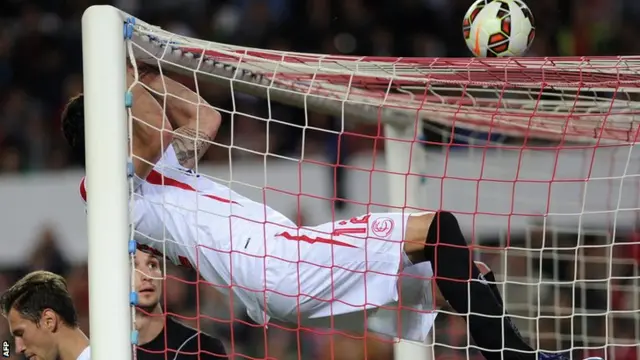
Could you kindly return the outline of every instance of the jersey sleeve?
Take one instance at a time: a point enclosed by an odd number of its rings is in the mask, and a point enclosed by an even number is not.
[[[134,176],[133,210],[131,220],[137,229],[135,239],[138,243],[138,249],[159,256],[165,257],[176,265],[188,267],[192,267],[192,259],[196,256],[189,251],[195,248],[195,243],[189,240],[195,238],[190,235],[186,224],[190,221],[189,216],[195,216],[190,211],[180,210],[172,211],[171,203],[176,203],[177,195],[174,191],[161,191],[159,186],[150,185],[140,177]],[[79,194],[86,207],[87,201],[87,180],[84,176],[79,183]]]
[[[183,170],[184,168],[180,164],[177,158],[177,156],[173,145],[169,145],[165,151],[162,157],[155,166],[158,168],[169,168]]]
[[[189,197],[189,193],[183,194],[177,189],[166,186],[155,185],[144,182],[134,194],[133,208],[131,214],[131,220],[134,224],[135,230],[135,240],[143,246],[142,250],[150,250],[153,254],[165,257],[175,265],[191,267],[197,257],[196,251],[198,243],[198,238],[204,236],[198,232],[202,230],[191,225],[197,222],[197,212],[194,206],[196,200]]]
[[[156,170],[160,170],[167,168],[177,170],[185,170],[179,163],[173,145],[169,145],[166,150],[159,162],[155,166]],[[87,197],[87,192],[86,187],[87,185],[86,176],[81,179],[79,188],[80,197],[86,205]],[[140,187],[145,181],[145,180],[139,177],[134,176],[133,183],[134,181],[134,190],[137,191]],[[163,174],[163,171],[159,172]]]
[[[87,182],[86,177],[83,177],[80,182],[79,187],[79,193],[81,198],[85,205],[86,205],[87,201]],[[145,181],[137,176],[134,176],[133,181],[134,187],[134,191],[136,191],[141,187],[144,182]]]

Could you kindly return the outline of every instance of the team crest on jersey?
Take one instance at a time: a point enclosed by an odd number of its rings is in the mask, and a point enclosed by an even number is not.
[[[374,220],[371,224],[371,230],[376,237],[382,238],[386,238],[390,236],[392,232],[395,225],[393,219],[386,217],[378,218]]]

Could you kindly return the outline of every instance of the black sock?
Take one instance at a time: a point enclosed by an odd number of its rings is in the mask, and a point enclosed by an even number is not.
[[[504,302],[501,296],[501,294],[496,284],[496,280],[495,275],[492,270],[488,272],[488,273],[484,275],[485,280],[488,282],[488,286],[489,286],[496,299],[503,308],[504,306]]]
[[[495,298],[503,309],[505,305],[501,295],[500,291],[497,286],[496,281],[495,275],[493,271],[489,271],[488,273],[483,276],[488,283],[488,285],[492,292]],[[517,328],[512,322],[511,318],[507,316],[505,319],[510,322],[512,328],[521,339],[522,337],[520,332]],[[506,315],[506,310],[505,313]]]
[[[534,351],[520,335],[509,317],[505,315],[504,305],[497,288],[494,283],[494,288],[477,280],[482,279],[480,271],[475,265],[470,251],[455,217],[450,212],[438,212],[435,217],[429,229],[424,253],[427,260],[431,262],[434,270],[436,283],[441,293],[456,312],[465,315],[471,336],[474,340],[477,346],[483,349],[482,354],[488,360],[535,360],[537,356],[533,353],[523,353]],[[514,351],[520,350],[525,352]]]

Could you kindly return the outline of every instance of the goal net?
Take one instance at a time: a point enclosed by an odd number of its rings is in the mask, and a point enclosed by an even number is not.
[[[600,356],[612,359],[640,358],[636,337],[640,335],[638,284],[640,248],[635,234],[640,213],[640,153],[637,146],[639,105],[640,57],[518,58],[482,59],[354,57],[322,54],[305,54],[233,46],[175,35],[108,7],[92,7],[83,18],[88,159],[102,165],[86,165],[92,188],[111,195],[95,195],[89,205],[92,344],[114,345],[112,330],[126,326],[118,314],[130,321],[128,303],[103,316],[94,310],[130,292],[109,278],[130,279],[126,245],[113,240],[113,236],[129,234],[125,176],[123,165],[127,126],[138,120],[125,115],[126,88],[117,75],[124,76],[125,62],[137,70],[143,63],[182,83],[198,93],[223,115],[223,125],[212,147],[195,168],[200,173],[248,197],[266,203],[301,225],[313,225],[368,212],[448,210],[456,214],[476,256],[494,270],[507,308],[533,348],[548,351],[568,350],[577,358]],[[357,335],[327,335],[327,331],[256,326],[216,294],[215,286],[175,270],[167,270],[164,287],[191,293],[190,306],[175,305],[166,313],[227,341],[227,352],[239,358],[359,359],[474,359],[480,356],[461,317],[446,309],[426,309],[440,314],[424,345]],[[108,117],[128,119],[130,124],[117,125]],[[106,132],[124,135],[115,141]],[[113,288],[95,285],[102,280]]]

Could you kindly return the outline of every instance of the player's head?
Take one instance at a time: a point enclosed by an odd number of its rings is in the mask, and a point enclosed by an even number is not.
[[[54,360],[58,358],[58,342],[67,335],[64,330],[70,328],[77,328],[78,324],[76,311],[71,297],[67,289],[66,282],[61,276],[45,271],[36,271],[25,276],[17,282],[0,297],[0,307],[9,324],[11,331],[15,338],[16,351],[24,354],[28,359],[49,360]]]
[[[80,94],[70,99],[62,113],[61,118],[62,129],[63,135],[70,147],[73,158],[78,161],[84,166],[85,162],[85,138],[84,115],[84,98],[83,94]]]
[[[138,306],[146,312],[152,312],[159,306],[162,290],[162,278],[163,274],[158,259],[154,256],[148,253],[138,250],[135,256],[135,267],[136,271],[135,282],[136,291],[138,292]]]

